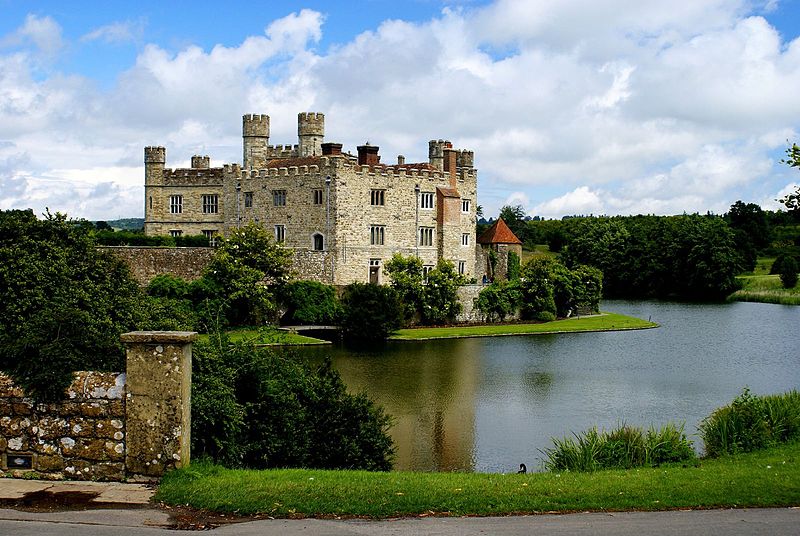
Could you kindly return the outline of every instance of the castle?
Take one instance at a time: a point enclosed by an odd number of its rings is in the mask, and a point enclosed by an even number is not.
[[[269,145],[270,119],[268,115],[249,114],[243,116],[243,162],[211,168],[209,156],[192,156],[191,168],[167,169],[165,147],[145,147],[145,233],[149,235],[205,234],[213,245],[215,237],[252,221],[272,230],[275,240],[294,250],[293,269],[299,277],[341,286],[354,282],[384,283],[383,264],[395,253],[420,257],[427,272],[442,258],[453,262],[459,272],[470,278],[483,276],[485,261],[475,240],[477,181],[473,152],[454,149],[449,141],[430,140],[428,162],[408,163],[399,155],[395,164],[380,163],[379,147],[368,143],[357,147],[357,155],[342,152],[342,144],[324,142],[324,114],[298,113],[298,145]]]

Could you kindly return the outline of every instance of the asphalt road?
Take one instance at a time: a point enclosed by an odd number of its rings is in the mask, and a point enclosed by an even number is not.
[[[496,518],[422,518],[375,521],[351,520],[264,520],[225,525],[213,530],[213,534],[242,536],[299,535],[308,536],[369,535],[382,536],[431,535],[444,536],[499,535],[508,536],[544,534],[551,535],[640,535],[645,534],[702,536],[775,535],[800,535],[800,508],[777,509],[676,511],[524,516]],[[133,536],[164,535],[168,517],[162,510],[98,510],[39,514],[0,509],[0,535],[29,536],[54,535],[96,536],[100,535]]]

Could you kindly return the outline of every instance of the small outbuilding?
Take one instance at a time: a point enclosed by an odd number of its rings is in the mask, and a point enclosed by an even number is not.
[[[522,256],[522,242],[500,217],[485,231],[476,239],[481,248],[486,263],[485,272],[489,280],[508,280],[509,262],[518,264]]]

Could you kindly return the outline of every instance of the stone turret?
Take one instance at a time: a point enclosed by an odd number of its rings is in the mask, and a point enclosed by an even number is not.
[[[245,114],[243,118],[243,169],[256,169],[264,167],[267,158],[270,132],[270,117],[265,114]]]
[[[207,155],[194,155],[191,159],[191,169],[210,169],[210,157]]]
[[[306,113],[304,112],[298,114],[299,157],[322,155],[322,142],[324,138],[324,114],[311,112]]]
[[[162,185],[166,159],[166,151],[165,147],[159,146],[147,146],[144,150],[145,176],[145,186],[158,185]]]
[[[474,152],[469,150],[463,150],[459,152],[457,160],[457,166],[463,168],[474,168]]]
[[[444,170],[444,152],[446,147],[452,147],[451,142],[439,139],[440,140],[429,140],[429,163],[436,169],[442,171]]]

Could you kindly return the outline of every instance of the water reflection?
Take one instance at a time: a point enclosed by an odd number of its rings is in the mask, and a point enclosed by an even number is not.
[[[756,393],[778,392],[800,387],[800,356],[793,342],[800,319],[800,307],[737,303],[706,305],[647,302],[606,302],[604,309],[655,320],[663,326],[659,329],[633,332],[597,333],[393,343],[380,350],[308,349],[309,355],[317,359],[329,353],[351,391],[365,391],[396,419],[392,434],[398,447],[397,470],[511,472],[522,462],[535,469],[541,458],[540,450],[551,446],[550,438],[593,426],[610,427],[622,422],[645,426],[685,420],[687,431],[693,433],[699,420],[713,409],[730,401],[746,384]]]

